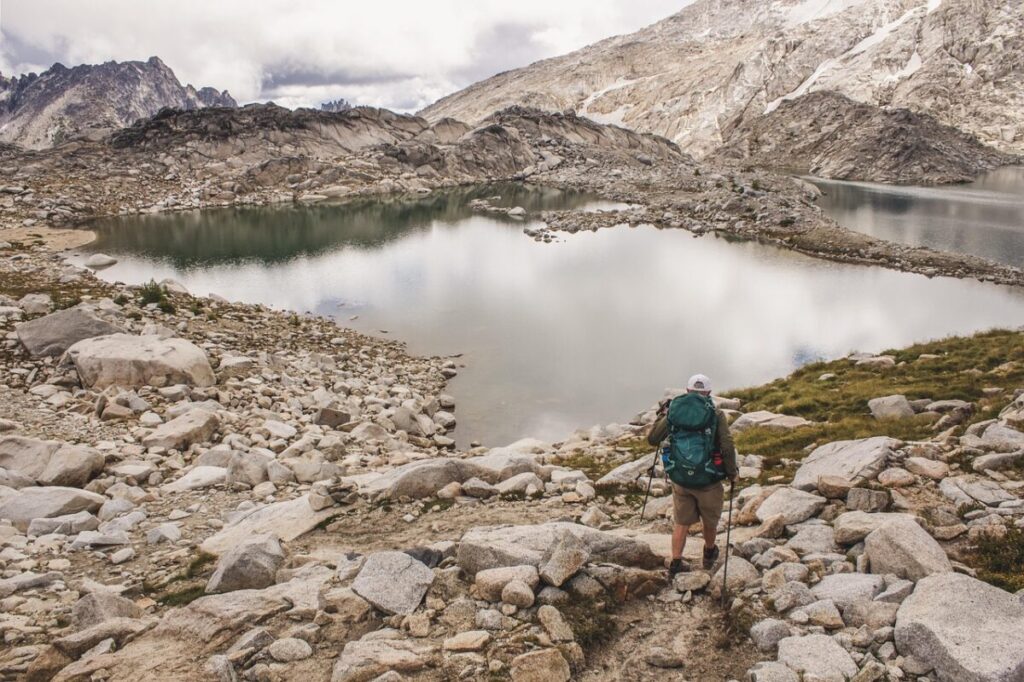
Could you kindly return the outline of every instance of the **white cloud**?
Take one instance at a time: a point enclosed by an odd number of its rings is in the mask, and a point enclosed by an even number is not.
[[[321,101],[342,97],[361,103],[406,110],[419,108],[450,92],[496,72],[569,51],[608,36],[630,32],[678,11],[687,0],[442,0],[363,3],[277,0],[145,0],[3,0],[0,18],[0,68],[6,73],[39,70],[51,61],[73,64],[161,57],[183,82],[229,89],[240,102],[271,100],[287,105],[315,105]]]

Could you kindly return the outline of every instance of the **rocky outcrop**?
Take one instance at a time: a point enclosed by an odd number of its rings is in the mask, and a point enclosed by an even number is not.
[[[0,437],[0,467],[24,477],[41,486],[83,487],[103,469],[105,460],[101,454],[91,447],[15,436]]]
[[[926,578],[918,582],[913,594],[904,601],[897,614],[895,635],[897,647],[904,656],[912,656],[934,670],[937,679],[944,681],[962,680],[966,682],[1007,682],[1024,678],[1024,633],[1019,626],[1024,620],[1024,606],[1018,598],[1004,591],[967,576],[948,573]]]
[[[165,386],[175,384],[187,384],[200,387],[212,386],[216,380],[206,354],[198,347],[184,339],[122,334],[112,334],[85,339],[68,348],[67,356],[74,365],[85,386],[102,389],[111,386],[133,387],[144,386]]]
[[[68,68],[59,63],[40,74],[32,73],[10,79],[0,78],[0,141],[37,149],[52,146],[80,137],[99,139],[110,132],[152,115],[164,108],[193,109],[205,107],[235,107],[236,103],[230,94],[207,87],[197,90],[190,85],[182,86],[171,70],[156,56],[144,62],[109,62],[97,65],[82,65]]]
[[[284,552],[276,537],[272,535],[251,537],[235,546],[219,558],[216,567],[205,588],[206,593],[226,592],[243,589],[261,589],[274,584],[277,572],[285,558]]]
[[[96,512],[106,499],[102,495],[74,488],[60,487],[28,487],[0,498],[0,519],[10,520],[17,529],[26,530],[33,519],[58,517],[72,514],[82,511]]]
[[[381,610],[391,614],[408,614],[413,612],[419,605],[434,579],[434,574],[428,567],[408,554],[401,552],[379,552],[369,556],[352,584],[353,591]]]
[[[19,340],[33,356],[60,356],[77,342],[94,337],[114,334],[124,331],[119,327],[98,315],[95,311],[86,306],[79,305],[71,308],[55,312],[18,325],[16,331]]]
[[[556,544],[564,533],[570,533],[578,539],[592,561],[605,561],[624,565],[651,568],[660,564],[661,560],[643,543],[624,537],[587,528],[579,525],[556,522],[534,526],[500,526],[475,528],[464,534],[459,544],[457,559],[459,566],[468,573],[473,574],[484,569],[511,566],[531,565],[539,567],[543,564],[547,551]]]
[[[606,39],[575,52],[496,75],[441,99],[420,112],[431,121],[446,116],[470,122],[481,120],[495,110],[515,103],[555,111],[571,109],[591,118],[665,136],[695,155],[704,155],[726,141],[722,136],[740,121],[751,121],[806,93],[830,90],[867,105],[899,107],[933,116],[940,123],[963,130],[1004,151],[1019,152],[1024,148],[1024,135],[1016,116],[1024,97],[1018,49],[1024,29],[1024,9],[1017,3],[1001,1],[978,3],[967,0],[858,0],[842,3],[773,1],[752,5],[741,0],[699,0],[673,15],[633,34]]]
[[[991,169],[1018,161],[1019,157],[1001,152],[980,142],[974,136],[938,122],[929,114],[856,102],[838,93],[824,91],[811,93],[782,103],[768,115],[745,119],[735,128],[726,132],[724,147],[714,153],[722,158],[767,167],[782,167],[822,177],[844,180],[862,180],[900,184],[936,184],[966,182]]]
[[[856,485],[872,480],[884,469],[895,441],[884,437],[873,437],[859,440],[833,442],[817,448],[803,460],[793,479],[793,487],[807,491],[817,489],[819,481],[822,477],[831,476],[841,477]]]

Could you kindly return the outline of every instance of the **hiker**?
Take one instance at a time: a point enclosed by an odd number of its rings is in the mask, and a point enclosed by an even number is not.
[[[668,438],[662,451],[662,461],[672,486],[674,523],[669,577],[690,569],[682,558],[689,528],[699,520],[702,524],[704,543],[702,566],[710,571],[719,555],[719,550],[715,542],[718,523],[723,509],[724,479],[735,481],[737,475],[736,452],[730,433],[727,419],[723,412],[715,407],[711,397],[711,383],[709,378],[697,373],[688,380],[686,393],[661,403],[658,410],[658,418],[648,436],[648,443],[657,447]]]

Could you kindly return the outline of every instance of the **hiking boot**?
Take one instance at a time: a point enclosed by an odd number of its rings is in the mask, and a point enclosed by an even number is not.
[[[681,559],[672,559],[668,568],[669,580],[679,573],[687,572],[691,569],[689,565]]]
[[[705,570],[709,570],[713,567],[719,556],[719,549],[716,545],[710,548],[704,548],[702,565]]]

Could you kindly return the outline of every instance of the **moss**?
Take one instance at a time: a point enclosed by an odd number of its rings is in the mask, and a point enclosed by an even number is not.
[[[983,535],[979,539],[969,558],[972,566],[976,568],[980,579],[1010,592],[1015,592],[1024,588],[1024,529],[1011,526],[1002,537],[991,535]]]
[[[51,296],[54,310],[61,310],[73,307],[81,303],[82,299],[80,296],[73,292],[66,293],[58,292]]]
[[[609,472],[622,463],[611,458],[597,458],[583,451],[575,451],[570,455],[559,459],[559,465],[569,468],[580,470],[586,474],[591,481],[596,480],[602,477]]]
[[[926,415],[907,419],[879,421],[871,417],[867,402],[872,398],[901,393],[909,399],[961,399],[973,402],[978,408],[964,425],[987,418],[1008,401],[1013,389],[1024,382],[1024,334],[1014,331],[995,330],[968,337],[954,337],[884,352],[895,357],[898,366],[883,370],[861,367],[847,359],[809,364],[787,377],[756,387],[734,391],[729,394],[743,401],[745,411],[766,410],[804,417],[816,424],[786,432],[754,428],[734,435],[741,452],[765,455],[767,467],[778,468],[784,459],[799,460],[806,454],[804,449],[813,444],[885,434],[903,440],[925,439],[934,435],[934,424]],[[1005,392],[997,398],[987,397],[981,389],[1000,386]],[[818,379],[825,372],[836,377],[825,382]],[[918,359],[923,354],[938,355],[931,359]]]
[[[423,504],[423,512],[440,512],[451,508],[455,503],[454,499],[435,498],[431,502]]]
[[[203,585],[195,585],[176,591],[167,593],[156,599],[161,605],[169,607],[180,606],[184,606],[205,595],[205,589]]]
[[[567,605],[559,608],[563,616],[572,629],[576,641],[584,649],[611,641],[618,635],[618,626],[613,617],[614,608],[608,601],[592,599],[580,598]]]
[[[314,526],[314,530],[325,530],[342,514],[335,514],[327,517]],[[389,511],[390,507],[386,510]]]
[[[204,567],[216,561],[216,556],[202,551],[200,551],[198,555],[190,561],[184,572],[184,578],[189,579],[198,576]]]

